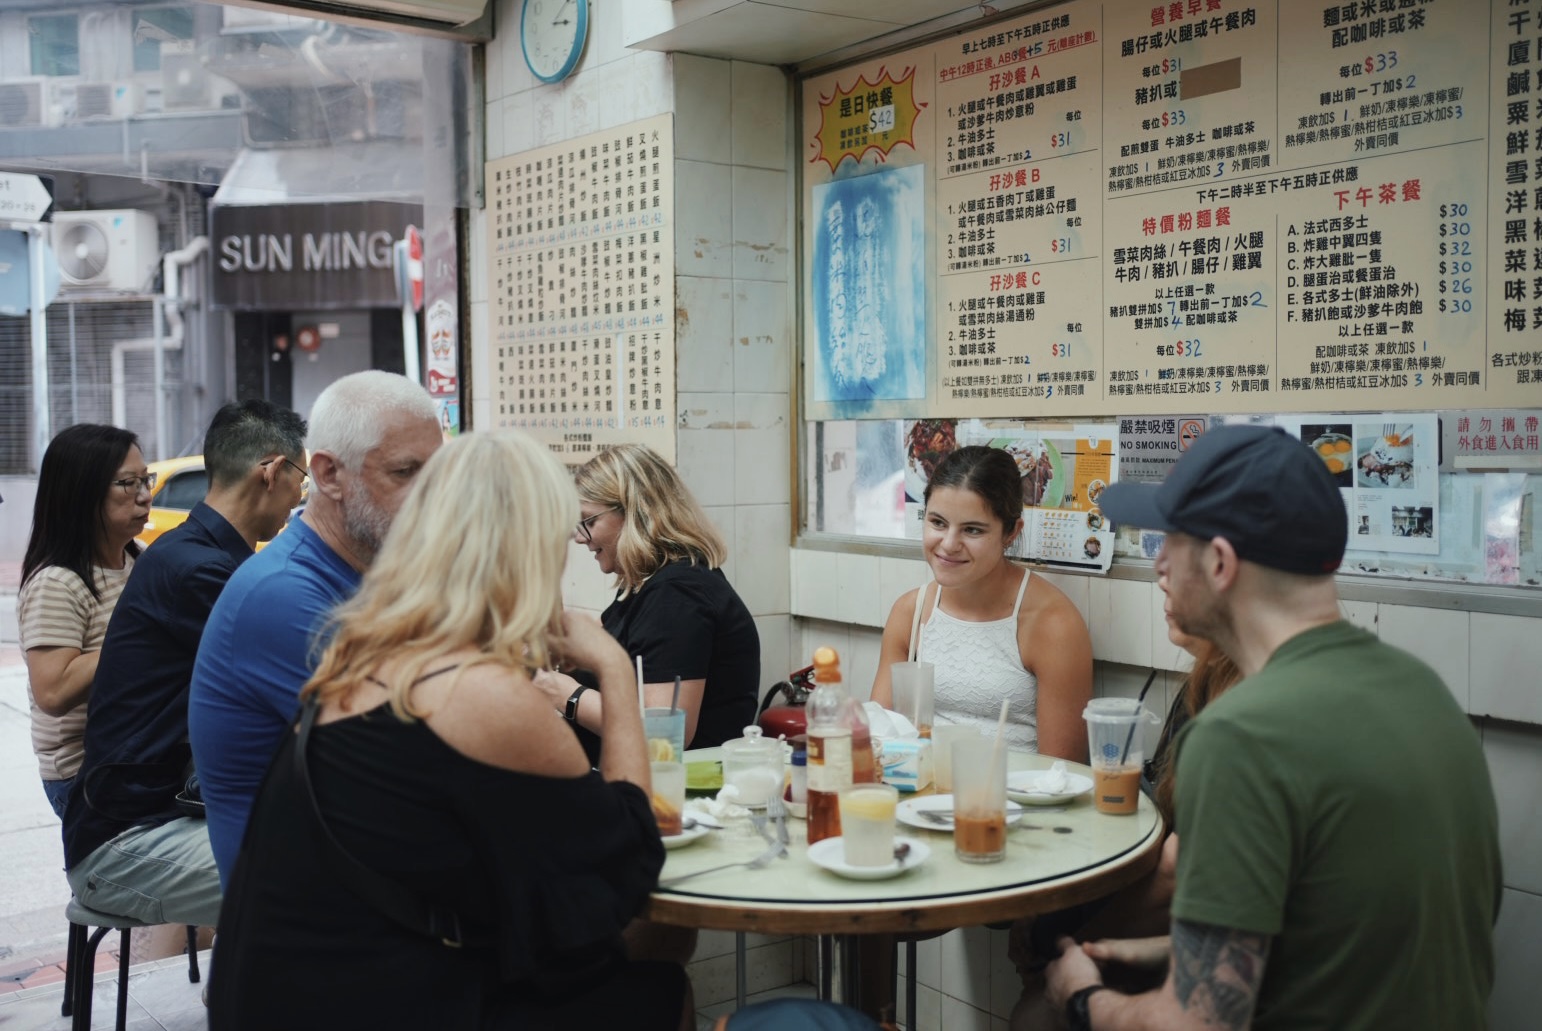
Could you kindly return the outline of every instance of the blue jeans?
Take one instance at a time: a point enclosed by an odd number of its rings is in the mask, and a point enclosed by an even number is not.
[[[74,782],[74,777],[61,780],[42,780],[42,786],[49,803],[56,815],[62,820],[64,815],[69,795]]]
[[[222,897],[218,872],[211,849],[205,821],[183,817],[158,826],[132,828],[111,839],[67,871],[67,879],[78,901],[96,911],[135,918],[149,924],[190,924],[217,927]]]

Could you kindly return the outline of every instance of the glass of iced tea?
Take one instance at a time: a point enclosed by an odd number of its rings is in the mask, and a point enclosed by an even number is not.
[[[954,747],[951,756],[955,854],[960,861],[975,863],[995,862],[1004,858],[1006,837],[1006,751],[983,741],[981,747],[969,748]]]
[[[683,809],[685,798],[685,767],[683,763],[654,761],[650,764],[652,785],[650,798],[653,811],[661,837],[672,837],[682,833]]]

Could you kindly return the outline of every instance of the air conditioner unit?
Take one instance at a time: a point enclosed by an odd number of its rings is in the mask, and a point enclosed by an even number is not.
[[[157,222],[154,215],[140,210],[94,210],[90,211],[59,211],[54,214],[52,245],[58,259],[64,289],[141,293],[148,290],[160,257]]]
[[[74,96],[75,117],[80,120],[113,119],[121,120],[140,113],[143,109],[143,86],[136,82],[114,83],[83,83],[75,85]]]
[[[44,98],[43,81],[0,82],[0,127],[15,127],[36,126],[44,124]]]

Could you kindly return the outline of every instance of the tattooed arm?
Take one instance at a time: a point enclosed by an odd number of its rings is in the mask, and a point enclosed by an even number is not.
[[[1137,996],[1126,996],[1113,991],[1095,992],[1087,1002],[1095,1031],[1123,1031],[1130,1028],[1181,1031],[1192,1029],[1221,1029],[1239,1031],[1249,1028],[1266,965],[1270,936],[1176,919],[1172,923],[1172,959],[1167,980],[1160,989]],[[1063,954],[1047,970],[1050,999],[1060,1008],[1074,991],[1102,981],[1095,963],[1071,939],[1062,939]]]

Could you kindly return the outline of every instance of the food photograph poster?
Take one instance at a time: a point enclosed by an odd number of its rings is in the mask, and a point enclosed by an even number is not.
[[[1439,553],[1439,429],[1437,416],[1384,413],[1347,416],[1310,415],[1276,419],[1277,425],[1303,440],[1324,462],[1344,497],[1349,517],[1349,549],[1418,554]]]
[[[1003,449],[1017,464],[1023,491],[1023,529],[1008,553],[1013,557],[1044,564],[1107,572],[1115,550],[1113,529],[1097,504],[1104,488],[1115,480],[1118,463],[1118,436],[1115,424],[1048,428],[1035,432],[994,427],[982,421],[919,420],[905,425],[906,453],[905,484],[907,537],[921,538],[924,518],[923,498],[927,480],[940,459],[958,446],[981,445]]]

